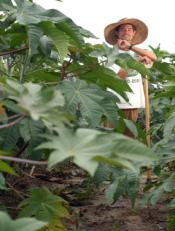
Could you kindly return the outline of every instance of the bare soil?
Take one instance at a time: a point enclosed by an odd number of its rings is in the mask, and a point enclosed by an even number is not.
[[[19,177],[7,176],[7,183],[10,190],[8,191],[0,191],[0,203],[4,204],[11,216],[15,218],[18,213],[17,206],[20,201],[27,196],[29,188],[35,186],[42,187],[44,186],[57,195],[61,196],[69,202],[70,206],[70,212],[72,216],[71,222],[67,222],[68,228],[69,231],[167,231],[167,221],[169,212],[164,201],[162,201],[155,206],[147,206],[144,208],[132,208],[129,199],[123,198],[119,199],[115,204],[111,205],[108,204],[105,198],[105,187],[104,185],[97,189],[94,185],[86,184],[86,186],[82,186],[82,182],[86,179],[86,174],[81,170],[72,165],[67,167],[57,169],[56,171],[49,172],[44,169],[40,169],[36,168],[33,174],[30,176],[30,169],[26,169],[21,172]]]

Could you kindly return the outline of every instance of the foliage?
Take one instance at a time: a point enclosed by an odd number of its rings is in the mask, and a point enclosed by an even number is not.
[[[133,206],[139,189],[140,167],[152,166],[155,174],[159,179],[158,183],[150,186],[154,191],[148,194],[146,201],[155,204],[165,192],[172,193],[174,189],[174,151],[175,131],[174,84],[175,69],[174,65],[175,55],[161,50],[160,47],[152,48],[158,58],[150,70],[146,69],[143,64],[139,63],[128,54],[119,54],[116,47],[111,48],[104,44],[93,45],[86,42],[85,38],[96,38],[92,33],[77,25],[68,17],[59,11],[54,9],[47,10],[29,0],[1,0],[0,5],[2,13],[0,20],[0,137],[0,153],[3,158],[19,157],[20,161],[25,157],[34,160],[46,160],[50,168],[69,158],[95,178],[98,185],[107,179],[111,184],[107,192],[107,196],[110,202],[114,203],[120,196],[130,196]],[[149,76],[151,123],[151,148],[147,147],[141,142],[145,140],[143,111],[140,120],[140,124],[134,124],[126,120],[116,104],[119,99],[108,90],[110,89],[122,96],[127,100],[126,91],[131,91],[127,83],[118,76],[112,68],[116,64],[125,69],[133,69],[145,76]],[[61,221],[59,223],[54,219],[68,216],[61,198],[51,194],[47,189],[32,189],[32,195],[21,203],[22,209],[20,213],[50,222],[45,229],[54,230],[66,230]],[[41,227],[45,224],[32,218],[24,218],[14,221],[6,214],[2,213],[2,223],[6,230],[12,230],[11,226],[13,223],[13,230],[18,229],[30,221],[33,226],[26,225],[24,229],[33,230]],[[1,159],[0,164],[0,171],[16,175],[15,170]],[[126,126],[132,131],[136,139],[130,139],[120,134]],[[1,189],[5,189],[5,182],[2,176],[0,182]],[[114,128],[104,127],[109,121]]]
[[[63,199],[58,196],[54,195],[46,188],[32,188],[31,191],[31,197],[28,198],[21,202],[19,206],[20,206],[21,211],[19,215],[21,217],[31,216],[35,216],[37,219],[45,221],[49,221],[54,218],[56,217],[60,218],[68,216],[68,212],[64,206],[62,204],[66,203]]]
[[[9,166],[6,162],[2,161],[0,161],[0,171],[8,173],[13,175],[17,175],[14,170],[14,169]]]
[[[29,113],[31,117],[35,120],[37,120],[42,117],[48,117],[47,112],[64,105],[64,101],[63,97],[59,91],[55,91],[54,92],[52,88],[42,89],[42,88],[39,84],[27,83],[23,83],[25,84],[21,85],[10,80],[7,80],[7,82],[6,89],[4,86],[4,91],[5,89],[8,95],[9,93],[9,99],[13,100],[17,102],[17,107],[21,113],[20,109],[24,109],[23,113]]]
[[[110,122],[115,124],[117,121],[117,106],[115,109],[116,101],[116,97],[108,92],[105,91],[93,84],[89,84],[82,80],[74,80],[72,81],[63,81],[59,88],[65,96],[66,101],[65,105],[65,109],[70,113],[78,116],[78,112],[79,114],[79,119],[87,121],[87,122],[91,127],[95,127],[99,126],[102,117],[105,116]],[[114,108],[114,110],[110,109]]]
[[[69,214],[67,209],[66,208],[66,201],[65,201],[60,197],[56,195],[54,195],[46,188],[32,188],[31,191],[31,197],[28,198],[22,201],[19,206],[20,210],[21,210],[19,214],[20,217],[35,217],[39,220],[49,222],[48,230],[62,230],[66,230],[66,229],[63,224],[62,219],[64,218],[68,218]]]
[[[45,137],[50,141],[42,144],[39,148],[45,148],[53,150],[49,158],[49,166],[51,167],[57,163],[62,161],[67,158],[73,157],[73,161],[78,165],[89,172],[93,176],[98,166],[98,162],[105,163],[112,165],[118,166],[122,168],[137,169],[142,166],[144,166],[152,163],[152,157],[150,149],[138,142],[134,140],[128,138],[122,135],[113,133],[110,134],[94,130],[88,129],[79,128],[74,132],[70,133],[70,131],[65,129],[54,130],[58,135],[51,136],[51,135]],[[145,157],[142,153],[146,154]],[[81,140],[83,136],[83,142]]]
[[[157,202],[165,192],[173,192],[173,191],[175,188],[174,181],[175,175],[174,173],[166,179],[164,179],[163,183],[159,185],[158,186],[154,191],[149,193],[146,195],[145,196],[142,202],[143,206],[144,205],[150,202],[153,205],[155,205]]]
[[[5,179],[3,175],[2,174],[1,172],[0,175],[0,190],[7,190],[6,184],[5,183]]]
[[[48,223],[41,221],[39,221],[34,218],[22,218],[14,220],[11,219],[6,213],[2,212],[0,212],[0,230],[3,231],[35,231],[40,228],[46,225]]]
[[[113,172],[113,179],[115,176],[115,179],[109,187],[106,193],[106,196],[109,202],[109,203],[113,203],[117,201],[121,196],[129,197],[130,198],[132,203],[132,207],[134,206],[137,195],[139,191],[140,179],[138,172],[130,171],[132,170],[128,170],[126,171],[117,171]]]

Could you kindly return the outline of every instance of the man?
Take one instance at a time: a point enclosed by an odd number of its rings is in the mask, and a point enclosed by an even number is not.
[[[138,47],[135,45],[142,43],[146,39],[148,34],[148,29],[144,22],[134,18],[129,19],[125,18],[117,22],[109,25],[105,28],[104,33],[106,41],[110,44],[115,45],[123,52],[129,52],[132,56],[136,55],[139,57],[139,61],[147,65],[151,65],[156,59],[156,55],[152,52]],[[128,73],[124,70],[120,69],[118,73],[119,77],[126,79],[129,85],[133,92],[131,93],[127,93],[128,98],[130,102],[126,102],[126,101],[119,97],[122,101],[118,105],[124,112],[126,118],[136,122],[138,117],[138,108],[144,108],[144,97],[142,79],[140,75],[132,70]],[[132,137],[133,136],[128,129],[125,132],[125,134]]]

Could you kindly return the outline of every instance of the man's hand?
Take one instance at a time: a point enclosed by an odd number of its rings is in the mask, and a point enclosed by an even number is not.
[[[151,60],[152,59],[147,56],[139,56],[139,60],[138,58],[139,62],[140,62],[144,64],[145,65],[152,65],[153,63],[153,61]]]
[[[121,50],[128,51],[131,45],[131,43],[130,42],[126,40],[118,39],[116,45],[117,43],[118,48]]]

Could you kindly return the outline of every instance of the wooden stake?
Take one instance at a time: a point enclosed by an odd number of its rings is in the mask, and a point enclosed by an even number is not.
[[[149,77],[145,76],[144,81],[144,86],[145,102],[145,118],[146,134],[146,138],[147,146],[150,147],[150,112],[149,97],[148,82],[148,78]]]
[[[145,120],[146,136],[146,142],[148,147],[150,147],[151,142],[150,141],[150,112],[149,97],[148,78],[146,75],[144,78],[144,86],[145,102]],[[148,182],[150,182],[152,175],[152,169],[150,168],[148,168],[146,174],[147,183]]]

